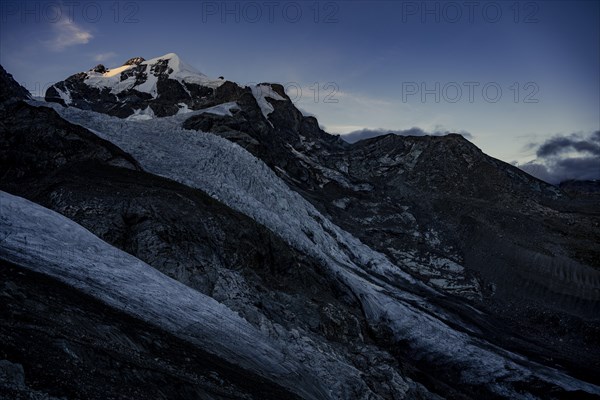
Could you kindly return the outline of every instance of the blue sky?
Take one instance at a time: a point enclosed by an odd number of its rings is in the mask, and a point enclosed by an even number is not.
[[[35,95],[50,84],[100,63],[113,67],[136,55],[151,58],[173,52],[205,74],[245,83],[266,81],[284,83],[300,108],[317,116],[328,132],[343,133],[363,129],[401,130],[418,127],[427,131],[465,131],[471,133],[471,140],[487,153],[503,160],[525,162],[536,159],[536,147],[529,144],[542,143],[558,135],[587,134],[600,129],[600,7],[596,1],[474,1],[470,2],[418,1],[259,1],[255,2],[187,1],[1,1],[0,63]]]

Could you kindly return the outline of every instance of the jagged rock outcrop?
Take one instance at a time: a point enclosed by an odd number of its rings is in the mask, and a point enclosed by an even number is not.
[[[15,101],[27,99],[31,97],[28,91],[14,80],[11,74],[9,74],[0,64],[0,111],[5,107],[7,103],[15,102]]]
[[[133,57],[125,62],[123,65],[138,65],[146,61],[143,57]]]

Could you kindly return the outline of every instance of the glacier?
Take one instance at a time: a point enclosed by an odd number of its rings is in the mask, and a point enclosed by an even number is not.
[[[55,212],[22,198],[0,191],[0,257],[21,267],[52,277],[100,300],[110,306],[159,327],[224,359],[231,363],[269,378],[303,397],[318,399],[331,397],[324,384],[298,361],[291,358],[275,343],[226,306],[207,296],[167,276],[136,258],[106,243],[78,224]]]

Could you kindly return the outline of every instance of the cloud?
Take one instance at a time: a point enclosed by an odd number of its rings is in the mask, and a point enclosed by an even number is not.
[[[557,184],[566,180],[600,180],[600,130],[587,135],[576,133],[564,136],[556,136],[540,144],[530,144],[529,147],[536,148],[536,159],[528,163],[518,166],[523,170],[540,179],[553,184]]]
[[[550,183],[560,183],[556,181],[554,174],[551,174],[546,166],[542,164],[538,163],[534,161],[532,161],[525,164],[519,165],[517,162],[516,166],[530,175],[535,177],[543,181]]]
[[[545,142],[538,148],[536,153],[538,157],[546,158],[545,157],[559,156],[564,153],[572,151],[590,154],[600,156],[600,131],[596,131],[588,138],[583,138],[578,135],[574,134],[567,137],[557,137],[550,139]]]
[[[88,43],[93,38],[92,34],[68,19],[62,19],[52,25],[55,35],[51,40],[46,42],[47,48],[52,51],[62,51],[68,47],[75,45],[84,44]]]
[[[105,53],[102,53],[98,54],[93,57],[95,62],[105,62],[110,60],[117,56],[118,55],[114,52],[109,52]]]
[[[393,134],[403,136],[423,136],[427,135],[434,136],[442,136],[451,133],[458,133],[468,139],[473,138],[470,133],[465,131],[453,132],[437,127],[434,131],[430,132],[424,131],[423,129],[416,127],[404,130],[392,130],[379,128],[375,129],[371,129],[367,128],[354,131],[341,136],[344,140],[350,143],[354,143],[366,139],[388,134]]]

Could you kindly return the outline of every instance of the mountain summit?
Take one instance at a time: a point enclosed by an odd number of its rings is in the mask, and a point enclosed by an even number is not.
[[[45,95],[46,101],[58,102],[63,105],[93,110],[121,117],[128,117],[133,115],[166,116],[175,114],[182,109],[198,109],[207,106],[216,89],[225,82],[220,79],[211,79],[184,62],[175,53],[170,53],[146,61],[141,57],[134,57],[125,62],[122,66],[108,69],[101,65],[84,72],[78,73],[49,87]]]

